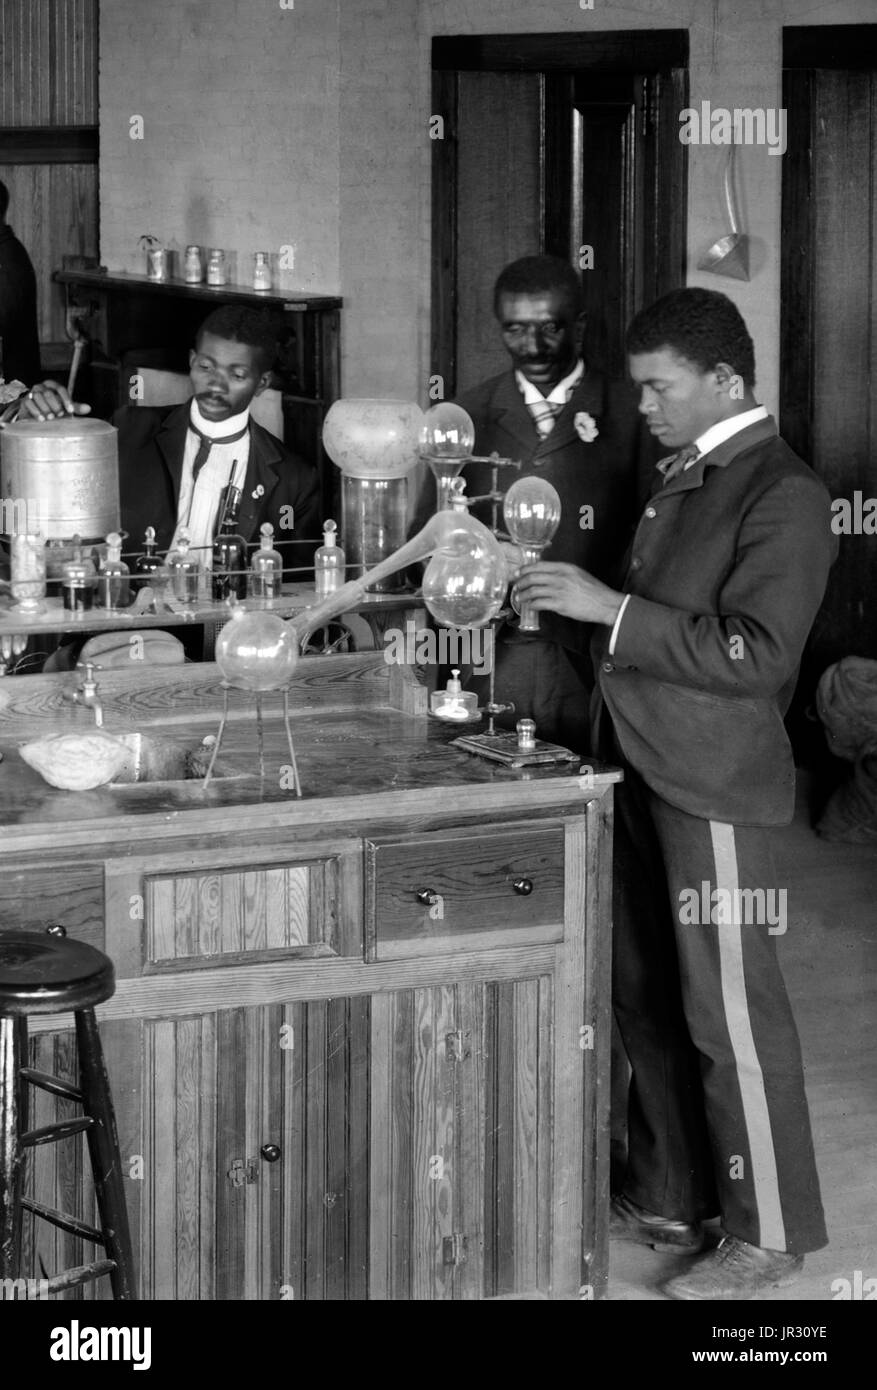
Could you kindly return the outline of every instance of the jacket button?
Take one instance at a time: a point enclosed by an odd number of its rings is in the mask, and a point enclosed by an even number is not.
[[[630,568],[633,571],[638,571],[642,566],[643,562],[640,556],[636,556],[631,559]]]
[[[653,519],[657,516],[657,512],[655,508],[650,506],[645,509],[644,516],[649,519]]]
[[[610,661],[606,661],[602,663],[602,669],[604,673],[611,673],[615,668],[615,664]]]

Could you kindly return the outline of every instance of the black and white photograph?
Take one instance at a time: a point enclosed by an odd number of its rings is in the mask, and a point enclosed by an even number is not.
[[[844,1366],[863,1324],[829,1305],[877,1298],[877,13],[864,0],[0,0],[0,1304],[0,1319],[50,1380],[115,1362],[117,1372],[223,1369],[224,1303],[294,1306],[234,1312],[243,1347],[258,1327],[269,1369],[311,1303],[579,1302],[583,1336],[644,1371],[667,1340],[664,1370],[714,1363]]]

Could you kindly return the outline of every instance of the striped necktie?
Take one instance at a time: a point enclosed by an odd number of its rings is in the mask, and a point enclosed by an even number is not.
[[[660,462],[657,466],[663,475],[663,485],[665,485],[680,473],[700,456],[698,448],[694,445],[688,445],[677,453]]]
[[[531,415],[538,433],[541,439],[547,438],[553,430],[557,417],[564,408],[565,403],[549,401],[544,399],[537,402],[526,402],[527,408]]]
[[[215,445],[224,445],[232,443],[244,437],[249,429],[249,420],[239,432],[231,435],[214,437],[202,433],[190,420],[189,429],[199,438],[199,443],[192,467],[192,482],[194,486],[200,472],[208,460],[211,449]]]

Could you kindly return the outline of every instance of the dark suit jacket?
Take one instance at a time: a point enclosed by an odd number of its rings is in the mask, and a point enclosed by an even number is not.
[[[123,407],[112,420],[118,429],[121,523],[134,544],[141,539],[147,526],[155,527],[158,550],[168,549],[175,529],[189,410],[189,402],[174,407]],[[320,524],[318,485],[315,471],[289,451],[270,433],[251,419],[250,451],[239,519],[239,532],[247,542],[257,541],[260,524],[272,522],[286,567],[311,564]],[[289,530],[282,525],[284,505],[294,507],[294,530]],[[282,541],[312,539],[314,545],[283,548]],[[252,495],[260,487],[265,491],[257,498]]]
[[[654,446],[639,421],[634,390],[624,383],[611,381],[589,368],[546,439],[541,441],[511,369],[476,386],[456,401],[472,417],[476,430],[475,453],[487,455],[493,452],[524,463],[520,472],[508,469],[499,472],[499,488],[505,491],[519,477],[538,476],[553,484],[560,496],[562,511],[560,526],[544,555],[545,560],[573,562],[608,582],[620,582],[620,565],[643,501],[649,490],[655,457]],[[544,640],[555,641],[572,651],[587,653],[590,629],[555,614],[540,614],[540,627]],[[490,491],[491,466],[475,462],[463,470],[469,497]],[[435,484],[428,476],[415,516],[421,526],[435,509]],[[583,411],[595,420],[599,433],[594,442],[584,443],[575,430],[575,415]],[[472,513],[489,525],[491,518],[490,503],[475,506]],[[582,529],[582,508],[587,505],[593,508],[593,529]],[[501,503],[498,512],[499,528],[504,529]]]
[[[598,740],[602,700],[626,759],[660,797],[692,815],[733,823],[763,825],[788,823],[794,807],[794,764],[783,720],[793,692],[803,648],[823,596],[837,544],[830,528],[830,499],[820,481],[777,435],[772,419],[749,426],[662,487],[660,479],[635,533],[624,590],[633,595],[621,620],[614,656],[608,656],[610,629],[600,627],[595,642],[595,736]]]
[[[0,336],[3,340],[3,375],[8,382],[17,379],[30,386],[41,379],[40,352],[38,330],[36,280],[33,266],[26,250],[7,225],[0,227]]]

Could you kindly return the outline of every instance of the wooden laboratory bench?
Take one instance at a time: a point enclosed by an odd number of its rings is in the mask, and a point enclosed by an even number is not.
[[[292,723],[303,796],[293,795],[278,697],[266,696],[265,779],[259,779],[251,699],[235,691],[221,757],[227,773],[205,791],[196,780],[70,792],[52,789],[21,761],[16,745],[40,734],[89,728],[92,712],[64,701],[73,675],[13,678],[0,683],[0,925],[38,931],[55,922],[112,956],[117,993],[98,1011],[116,1105],[141,1297],[168,1299],[390,1299],[575,1298],[605,1296],[607,1272],[612,787],[620,774],[601,768],[508,769],[454,749],[457,728],[426,717],[424,692],[406,668],[387,665],[381,653],[302,659],[291,690]],[[139,729],[193,747],[216,729],[221,700],[218,670],[207,665],[99,674],[106,732]],[[76,1139],[34,1150],[29,1185],[36,1200],[89,1218],[92,1199]],[[78,1239],[26,1217],[26,1275],[50,1274],[91,1257]],[[31,1020],[33,1065],[72,1076],[71,1016]],[[31,1124],[44,1125],[69,1103],[39,1092]]]

